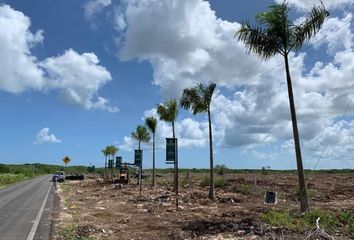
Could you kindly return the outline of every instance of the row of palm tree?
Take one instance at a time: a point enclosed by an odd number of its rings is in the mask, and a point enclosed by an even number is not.
[[[105,167],[104,171],[105,177],[106,179],[108,175],[107,168],[107,159],[114,159],[115,156],[119,149],[115,146],[114,145],[111,145],[107,146],[103,149],[100,151],[104,154],[105,158]]]
[[[214,174],[213,143],[212,134],[212,129],[210,105],[211,101],[216,85],[215,83],[209,83],[208,85],[198,84],[194,87],[184,89],[182,96],[179,103],[180,107],[186,110],[191,110],[194,115],[201,113],[207,113],[209,126],[209,142],[210,164],[210,190],[209,195],[210,199],[215,199]],[[152,187],[156,186],[155,161],[155,138],[157,126],[157,119],[152,116],[146,118],[145,123],[146,126],[138,125],[134,132],[132,132],[131,136],[138,141],[139,151],[141,148],[141,142],[146,142],[150,141],[150,135],[147,129],[149,129],[153,136],[153,166]],[[172,123],[172,134],[173,138],[176,138],[175,129],[175,122],[178,116],[179,108],[176,99],[171,99],[162,104],[157,105],[157,113],[160,119],[161,120]],[[176,190],[178,182],[177,166],[175,163],[175,192]]]
[[[287,18],[289,14],[288,1],[285,0],[282,4],[272,5],[269,7],[269,11],[256,15],[256,23],[252,24],[248,21],[243,22],[240,29],[236,32],[235,36],[239,41],[243,42],[248,50],[258,55],[266,60],[274,56],[279,54],[283,57],[285,65],[287,86],[294,140],[300,195],[300,202],[301,212],[308,211],[308,202],[306,190],[298,129],[289,63],[289,53],[294,50],[297,51],[319,31],[329,14],[323,4],[318,5],[314,5],[310,13],[305,16],[300,24],[295,24]],[[213,145],[211,115],[210,107],[211,101],[216,85],[215,83],[209,83],[208,85],[198,84],[195,87],[184,89],[179,105],[186,110],[191,110],[194,115],[201,113],[207,113],[209,126],[210,177],[210,187],[209,198],[215,199],[214,180],[214,172]],[[175,138],[175,124],[178,114],[178,105],[176,100],[172,99],[163,104],[157,105],[157,112],[161,120],[172,123],[173,138]],[[155,169],[155,136],[157,124],[157,120],[153,117],[146,118],[146,124],[153,135],[153,186],[156,186]],[[151,139],[145,126],[138,126],[132,136],[139,141],[139,150],[141,142],[147,142]]]

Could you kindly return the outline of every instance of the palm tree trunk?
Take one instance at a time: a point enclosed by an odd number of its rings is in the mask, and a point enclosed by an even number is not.
[[[175,146],[175,162],[174,166],[175,176],[174,190],[176,194],[176,211],[180,210],[179,209],[178,204],[179,206],[178,186],[178,178],[179,180],[178,171],[178,150],[177,141],[176,139]],[[174,121],[172,121],[173,135],[174,140],[175,138],[175,132]]]
[[[104,174],[104,178],[107,178],[107,154],[105,157],[105,165]]]
[[[299,184],[299,190],[300,206],[301,212],[305,212],[309,209],[307,195],[305,180],[304,176],[304,172],[301,153],[300,140],[298,130],[296,114],[294,99],[292,88],[292,84],[291,79],[289,67],[288,56],[287,54],[284,55],[286,72],[288,92],[291,116],[293,131],[293,135],[295,148],[297,167],[298,176]]]
[[[154,188],[156,186],[156,182],[155,169],[155,133],[153,133],[153,177],[152,181],[153,182],[152,184]]]
[[[216,199],[215,198],[215,192],[214,175],[214,167],[213,150],[212,132],[211,116],[210,111],[210,109],[208,109],[208,113],[209,131],[209,141],[210,159],[210,187],[209,198],[212,200]]]

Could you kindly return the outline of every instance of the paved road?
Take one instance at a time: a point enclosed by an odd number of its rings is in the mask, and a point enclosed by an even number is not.
[[[52,209],[54,205],[54,188],[50,180],[50,176],[43,176],[35,179],[17,184],[5,189],[0,190],[0,239],[3,240],[40,240],[38,239],[46,240],[50,239],[50,235],[52,222]]]

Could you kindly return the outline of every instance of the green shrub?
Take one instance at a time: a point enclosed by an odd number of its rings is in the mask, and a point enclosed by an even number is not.
[[[3,187],[11,184],[28,179],[24,174],[0,174],[0,187]]]
[[[216,165],[214,169],[218,175],[223,175],[227,173],[228,169],[226,166],[227,165],[221,164],[223,165]]]
[[[220,188],[225,186],[226,184],[226,180],[222,178],[216,178],[215,181],[215,187],[216,187]]]
[[[298,214],[298,213],[285,210],[271,210],[266,213],[262,215],[262,220],[267,223],[273,226],[280,227],[286,227],[291,230],[302,231],[307,231],[314,228],[316,225],[316,220],[320,217],[320,227],[323,229],[332,231],[339,226],[339,222],[336,216],[325,211],[317,209],[308,211],[304,214]]]
[[[221,188],[222,187],[226,185],[226,181],[222,178],[216,178],[214,181],[214,186],[217,187]],[[210,178],[206,176],[202,179],[202,180],[200,184],[200,186],[205,187],[210,186]]]
[[[205,187],[210,186],[210,178],[206,176],[202,179],[202,180],[200,184],[201,187]]]
[[[250,194],[254,192],[255,186],[250,184],[238,184],[234,189],[234,190],[236,193],[245,194]]]
[[[336,225],[337,227],[339,223],[336,217],[336,216],[329,214],[329,213],[322,210],[316,209],[312,210],[311,210],[305,213],[302,218],[308,227],[315,226],[316,222],[317,219],[320,218],[320,227],[324,229],[332,230],[336,228]]]
[[[294,219],[291,217],[289,212],[287,211],[271,210],[266,213],[262,215],[262,220],[268,224],[272,226],[279,227],[286,227],[290,229],[294,229],[296,226],[294,223]]]

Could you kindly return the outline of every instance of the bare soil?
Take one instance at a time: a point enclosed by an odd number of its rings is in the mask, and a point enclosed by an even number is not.
[[[60,184],[58,193],[61,198],[61,211],[53,239],[60,240],[66,239],[60,233],[69,226],[75,226],[75,233],[76,239],[217,239],[306,239],[310,232],[291,231],[285,228],[271,227],[262,221],[262,214],[272,209],[299,209],[296,192],[297,178],[296,173],[272,173],[264,176],[259,173],[228,174],[217,178],[223,178],[226,183],[222,188],[216,188],[216,200],[211,202],[208,198],[208,187],[202,187],[200,183],[207,174],[190,173],[188,180],[186,174],[181,174],[180,179],[179,211],[176,211],[175,200],[175,194],[173,190],[173,175],[158,176],[159,185],[155,188],[151,188],[151,179],[144,179],[141,196],[135,179],[128,185],[121,186],[116,184],[104,183],[96,179],[87,179],[83,181],[73,181]],[[354,211],[354,174],[324,173],[312,173],[307,176],[307,181],[311,207],[335,213],[343,210]],[[278,203],[274,205],[264,204],[264,194],[267,190],[276,191],[278,195]],[[333,231],[329,233],[336,239],[348,240],[353,238],[341,231]]]

